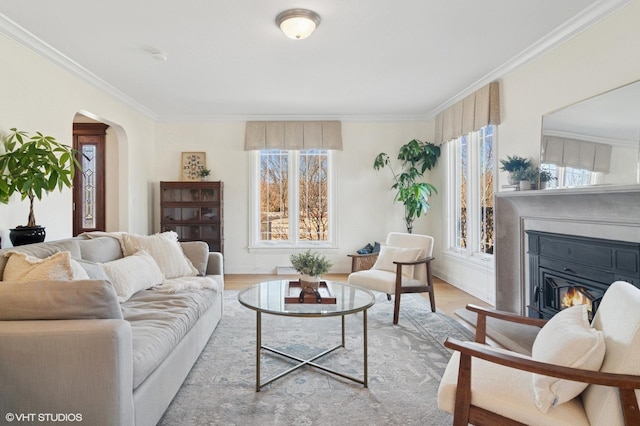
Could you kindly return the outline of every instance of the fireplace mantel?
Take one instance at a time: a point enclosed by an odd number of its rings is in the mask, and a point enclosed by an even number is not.
[[[607,187],[601,186],[533,191],[500,192],[496,195],[495,204],[496,241],[495,246],[496,274],[496,308],[525,315],[527,279],[526,266],[526,230],[532,230],[632,242],[640,242],[640,184],[627,186]]]

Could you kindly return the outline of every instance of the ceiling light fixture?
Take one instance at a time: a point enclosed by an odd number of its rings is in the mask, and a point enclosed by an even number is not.
[[[309,37],[318,26],[320,22],[320,16],[316,13],[312,11],[304,9],[292,9],[279,13],[276,18],[276,23],[284,33],[288,37],[292,39],[301,40]]]

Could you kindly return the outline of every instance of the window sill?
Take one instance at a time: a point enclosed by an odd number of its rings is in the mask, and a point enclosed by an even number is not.
[[[491,272],[495,272],[495,261],[494,256],[475,253],[477,254],[470,254],[466,251],[450,250],[446,250],[442,252],[444,257],[456,262],[481,270]]]
[[[248,253],[273,253],[277,254],[281,253],[288,254],[300,252],[308,250],[316,251],[322,253],[333,253],[339,251],[339,247],[329,244],[325,244],[319,243],[315,244],[299,244],[298,245],[292,244],[267,244],[253,245],[248,247]]]

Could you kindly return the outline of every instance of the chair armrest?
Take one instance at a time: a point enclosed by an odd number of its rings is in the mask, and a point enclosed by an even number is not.
[[[526,325],[541,327],[545,325],[548,320],[527,317],[504,311],[484,308],[473,304],[468,304],[465,309],[477,313],[476,332],[475,341],[479,343],[486,343],[486,322],[487,316],[505,321]]]
[[[399,265],[416,265],[420,264],[429,263],[436,258],[434,257],[429,257],[425,258],[419,259],[415,261],[405,262],[397,261],[393,261],[394,264]]]
[[[370,269],[375,263],[378,257],[378,253],[370,253],[366,254],[347,254],[352,260],[352,265],[351,272],[357,272],[357,271]]]

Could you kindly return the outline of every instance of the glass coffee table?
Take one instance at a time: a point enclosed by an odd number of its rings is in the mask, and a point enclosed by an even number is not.
[[[285,303],[285,296],[288,296],[289,280],[280,280],[259,283],[241,291],[238,296],[238,300],[243,306],[256,311],[256,392],[260,392],[261,388],[286,375],[306,365],[314,367],[318,369],[361,384],[368,387],[367,352],[367,310],[376,302],[373,293],[365,289],[344,283],[329,281],[325,282],[331,287],[336,303]],[[308,359],[304,359],[267,346],[262,344],[262,328],[261,317],[262,313],[290,317],[302,317],[311,318],[341,316],[341,343],[318,354]],[[362,379],[351,376],[334,370],[314,362],[320,358],[340,348],[345,348],[345,315],[363,312],[363,340],[364,352],[363,361],[364,373]],[[295,366],[262,382],[260,374],[260,363],[262,350],[278,355],[297,362]]]

